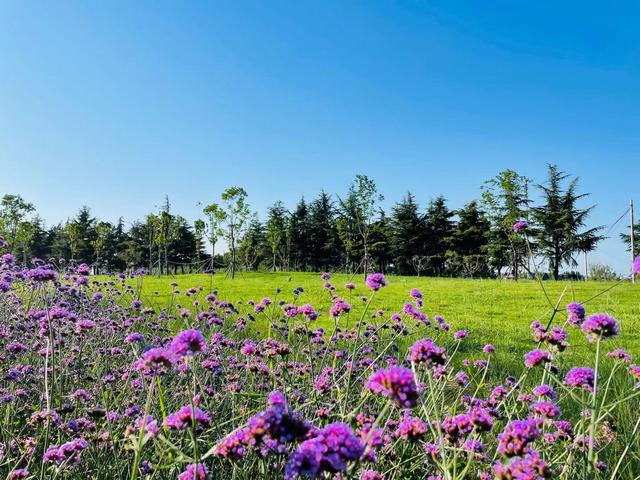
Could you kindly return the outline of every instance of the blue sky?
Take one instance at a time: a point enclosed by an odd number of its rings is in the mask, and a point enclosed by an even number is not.
[[[1,2],[0,11],[0,193],[19,193],[34,203],[45,219],[56,222],[72,216],[81,204],[88,204],[100,218],[133,220],[151,211],[168,194],[176,210],[193,220],[198,214],[197,202],[211,202],[228,185],[239,184],[248,190],[252,206],[261,212],[277,198],[292,207],[300,196],[313,197],[321,189],[341,194],[357,172],[375,178],[388,206],[410,189],[424,206],[430,198],[443,193],[455,208],[478,195],[480,183],[508,167],[541,181],[548,161],[580,177],[582,187],[598,205],[591,222],[610,226],[626,208],[640,180],[640,32],[637,27],[640,3],[491,1],[470,1],[370,2],[239,1],[217,2]],[[627,256],[616,236],[626,222],[622,222],[591,259],[625,270]]]

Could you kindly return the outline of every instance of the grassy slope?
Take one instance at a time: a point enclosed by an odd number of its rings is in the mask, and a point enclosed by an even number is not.
[[[539,283],[532,281],[509,281],[403,277],[389,276],[389,285],[378,293],[372,304],[372,311],[382,307],[388,315],[401,309],[412,287],[418,287],[424,294],[426,310],[430,318],[437,314],[444,316],[454,329],[467,329],[471,336],[463,345],[464,351],[476,352],[486,343],[493,343],[498,349],[498,359],[504,370],[513,371],[515,360],[521,367],[522,355],[533,347],[529,326],[533,320],[547,321],[552,311]],[[194,300],[178,294],[173,301],[171,282],[178,282],[178,289],[183,291],[190,287],[203,286],[205,292],[219,290],[219,298],[233,302],[252,300],[258,301],[266,296],[276,299],[276,288],[282,288],[279,298],[290,301],[294,287],[301,286],[306,290],[298,302],[313,304],[320,313],[318,326],[331,327],[331,323],[328,317],[329,297],[318,274],[298,273],[244,273],[234,280],[226,279],[221,275],[185,275],[174,277],[146,277],[143,282],[142,298],[146,304],[159,308],[178,302],[187,306]],[[605,351],[620,347],[626,349],[632,354],[640,355],[640,285],[593,282],[545,282],[544,287],[551,301],[555,304],[566,287],[556,324],[562,324],[566,319],[563,307],[572,300],[586,302],[587,313],[606,312],[616,317],[621,323],[622,335],[605,345]],[[588,351],[593,347],[584,341],[581,332],[570,328],[572,345],[565,360],[574,363],[594,356]],[[351,301],[357,314],[363,303],[359,296],[370,292],[363,284],[361,276],[354,279],[357,286]],[[339,294],[348,298],[349,292],[342,287],[350,278],[339,274],[331,279]]]

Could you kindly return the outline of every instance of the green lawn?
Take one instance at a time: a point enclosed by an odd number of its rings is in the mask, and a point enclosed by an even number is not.
[[[631,354],[640,354],[640,285],[593,282],[544,282],[545,295],[540,284],[536,281],[482,280],[388,276],[389,285],[376,294],[370,310],[384,309],[386,316],[401,309],[412,287],[418,287],[424,294],[426,310],[430,318],[437,314],[445,317],[452,330],[463,329],[469,330],[469,339],[463,343],[463,351],[476,352],[486,343],[493,343],[498,349],[497,359],[505,371],[519,370],[522,363],[522,355],[533,347],[529,326],[533,320],[548,321],[552,311],[549,301],[555,305],[564,291],[555,324],[563,324],[566,319],[564,306],[574,300],[586,303],[587,313],[608,312],[620,321],[622,334],[606,344],[605,349],[624,348]],[[217,289],[220,299],[235,302],[253,300],[258,301],[266,296],[291,301],[293,289],[300,285],[305,290],[298,303],[312,303],[321,315],[316,324],[328,328],[333,325],[328,315],[329,297],[318,274],[302,273],[241,273],[234,281],[221,275],[185,275],[173,277],[144,277],[141,298],[146,305],[157,309],[180,303],[187,307],[194,300],[181,294],[190,287],[204,287],[203,294]],[[576,328],[569,328],[572,346],[563,360],[573,363],[592,358],[591,347]],[[360,275],[353,279],[357,286],[351,299],[354,309],[352,317],[358,318],[364,303],[359,297],[370,293]],[[349,299],[349,293],[343,285],[351,279],[347,275],[335,274],[331,280],[340,295]],[[181,293],[173,296],[171,282],[176,282]],[[283,292],[276,296],[276,288],[281,288]]]

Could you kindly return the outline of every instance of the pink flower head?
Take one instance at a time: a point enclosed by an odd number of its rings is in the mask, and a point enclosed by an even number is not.
[[[614,318],[602,313],[599,313],[592,315],[586,320],[582,324],[581,330],[586,336],[588,340],[592,342],[600,338],[604,339],[615,336],[619,333],[619,327],[618,323]]]
[[[591,368],[585,367],[574,367],[566,374],[565,379],[565,383],[570,386],[583,389],[592,393],[593,389],[595,380],[595,372]]]
[[[383,369],[379,370],[372,375],[366,383],[366,387],[371,391],[382,395],[394,400],[397,404],[403,408],[412,408],[416,406],[419,396],[413,373],[412,371],[402,367],[394,366],[388,369]]]
[[[193,329],[185,330],[177,334],[171,343],[170,348],[178,357],[188,356],[203,352],[206,352],[207,348],[206,341],[203,335],[200,331]]]
[[[513,231],[517,233],[518,232],[521,230],[526,229],[527,229],[529,225],[527,221],[523,220],[520,220],[513,225]]]
[[[383,287],[387,285],[387,281],[384,277],[382,273],[375,273],[369,275],[366,280],[366,284],[368,285],[371,290],[376,291]]]
[[[551,353],[544,350],[536,349],[527,353],[524,357],[524,361],[525,365],[529,368],[545,363],[551,362],[552,358]]]
[[[185,471],[178,475],[178,480],[205,480],[207,476],[208,471],[205,465],[201,463],[197,464],[197,466],[194,464],[189,465]]]

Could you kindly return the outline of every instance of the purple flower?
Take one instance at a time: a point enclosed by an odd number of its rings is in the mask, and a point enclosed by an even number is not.
[[[185,471],[178,475],[178,480],[205,480],[207,476],[208,471],[205,465],[201,463],[197,464],[197,466],[194,464],[189,465]]]
[[[383,474],[377,471],[373,470],[365,470],[367,471],[363,471],[360,475],[360,480],[385,480],[385,478]]]
[[[543,384],[533,388],[532,393],[539,397],[546,397],[552,400],[554,400],[558,397],[555,391],[550,385]]]
[[[427,432],[428,426],[423,421],[416,417],[411,416],[408,412],[405,412],[403,419],[394,433],[396,437],[406,440],[416,440],[422,437]]]
[[[276,449],[285,443],[301,440],[308,434],[312,427],[309,423],[291,409],[280,392],[275,391],[270,394],[268,400],[268,407],[254,415],[249,419],[246,425],[220,440],[215,447],[215,455],[235,459],[239,458],[245,455],[249,447],[259,447],[266,445],[268,449]]]
[[[417,309],[410,303],[406,303],[403,308],[403,312],[414,319],[422,322],[430,326],[427,315],[423,312]]]
[[[496,351],[495,347],[491,344],[486,344],[483,348],[483,352],[486,353],[493,353]]]
[[[525,354],[524,359],[524,363],[529,369],[540,364],[550,362],[552,361],[552,357],[550,352],[544,350],[536,349]]]
[[[192,355],[197,353],[206,352],[207,349],[206,340],[200,331],[193,329],[185,330],[177,334],[171,343],[170,348],[173,353],[180,357]]]
[[[330,310],[330,315],[334,318],[338,317],[344,313],[348,313],[351,309],[351,305],[342,299],[336,298]]]
[[[130,304],[130,308],[137,310],[141,309],[143,304],[142,303],[140,300],[133,300]]]
[[[51,281],[56,282],[57,278],[57,274],[56,271],[46,267],[39,267],[32,269],[26,271],[26,276],[33,281],[38,282],[44,282]],[[5,257],[6,255],[2,256]]]
[[[424,363],[430,367],[437,365],[444,365],[446,361],[445,349],[436,345],[432,340],[427,338],[418,341],[409,348],[409,359],[415,364]]]
[[[619,327],[618,323],[614,318],[602,313],[599,313],[592,315],[586,320],[582,324],[581,330],[586,336],[588,340],[592,342],[600,338],[608,338],[617,335],[619,331]]]
[[[59,446],[52,446],[48,448],[43,457],[43,461],[46,463],[54,463],[58,466],[63,464],[71,466],[79,466],[81,454],[88,446],[88,444],[86,440],[82,438],[78,438]]]
[[[574,367],[566,374],[565,379],[566,384],[574,387],[581,388],[590,392],[594,391],[593,390],[595,379],[595,372],[591,368],[585,367]]]
[[[625,363],[629,363],[631,360],[631,356],[624,350],[620,349],[616,349],[612,351],[607,353],[607,357],[612,359],[619,360]]]
[[[332,474],[345,471],[350,463],[357,460],[363,455],[365,447],[348,425],[341,423],[333,423],[320,430],[315,437],[302,442],[290,458],[285,470],[285,479],[294,479],[302,476],[304,477],[317,478],[326,473]]]
[[[523,229],[529,228],[528,227],[529,225],[527,221],[523,220],[520,220],[513,225],[513,231],[517,233],[518,232]]]
[[[28,477],[30,473],[28,469],[24,468],[20,468],[22,469],[17,469],[12,471],[8,476],[7,479],[10,480],[14,480],[23,479]],[[1,236],[0,239],[1,241]]]
[[[126,336],[125,341],[127,343],[136,343],[144,341],[144,335],[140,333],[135,332]]]
[[[161,375],[172,369],[176,360],[174,353],[163,348],[156,348],[146,351],[138,361],[134,365],[136,369],[146,375]]]
[[[412,288],[410,292],[410,296],[415,299],[422,299],[423,297],[423,296],[419,289],[415,288]]]
[[[560,408],[552,402],[537,402],[531,405],[530,409],[533,414],[541,417],[551,419],[559,416],[560,412]]]
[[[395,401],[401,408],[412,408],[416,406],[419,395],[412,371],[402,367],[394,366],[388,369],[383,369],[379,370],[372,375],[366,383],[366,387],[372,392],[381,394]]]
[[[494,419],[492,415],[490,410],[483,408],[478,407],[474,407],[469,411],[468,415],[471,422],[474,426],[475,430],[481,432],[485,431],[489,431],[493,428]]]
[[[90,268],[86,263],[82,263],[77,267],[76,272],[79,275],[86,276],[90,275]]]
[[[303,304],[305,305],[298,306],[296,310],[297,310],[297,313],[302,314],[309,320],[316,320],[318,317],[318,315],[314,309],[312,305],[307,304]]]
[[[583,305],[579,303],[575,302],[573,303],[569,303],[566,308],[568,315],[568,323],[574,325],[580,324],[584,321],[585,317],[585,309]]]
[[[460,414],[453,417],[451,415],[447,414],[441,424],[441,428],[447,441],[454,443],[466,437],[474,428],[470,414]]]
[[[632,273],[635,275],[640,274],[640,256],[637,256],[634,261],[633,264],[632,269]]]
[[[518,420],[512,421],[506,425],[502,433],[498,435],[499,444],[498,448],[499,452],[508,457],[522,455],[528,452],[530,443],[537,439],[540,435],[540,431],[538,428],[538,422],[529,418],[528,420]]]
[[[552,477],[552,472],[546,463],[542,459],[537,451],[533,450],[521,458],[516,458],[509,463],[498,462],[494,465],[493,470],[494,478],[501,480],[543,480]]]
[[[172,430],[181,430],[191,426],[196,426],[200,424],[206,426],[208,426],[210,422],[210,417],[199,408],[188,405],[183,407],[177,412],[166,417],[163,423],[166,427]]]
[[[468,332],[465,330],[459,330],[454,333],[454,339],[457,340],[461,340],[467,337],[468,336]]]
[[[632,364],[628,367],[628,370],[629,374],[633,376],[636,380],[640,381],[640,365]]]
[[[387,285],[387,282],[382,273],[375,273],[369,275],[366,280],[366,284],[368,285],[371,290],[376,291],[383,287]]]

